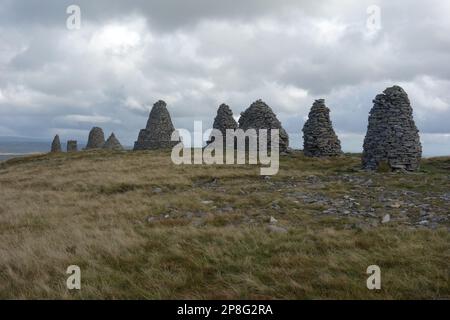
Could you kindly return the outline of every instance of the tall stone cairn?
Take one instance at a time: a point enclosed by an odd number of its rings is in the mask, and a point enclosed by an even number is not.
[[[307,120],[303,128],[304,154],[309,157],[324,157],[337,156],[342,154],[341,145],[340,141],[334,131],[330,117],[330,109],[326,107],[324,98],[315,101],[312,107]]]
[[[51,152],[53,153],[57,153],[62,152],[62,150],[59,135],[55,135],[55,136],[52,142],[51,147]]]
[[[175,129],[171,120],[171,118],[164,101],[161,100],[155,103],[150,113],[146,128],[141,130],[137,140],[134,145],[134,150],[142,150],[165,149],[171,148],[179,142],[171,141],[171,136]]]
[[[289,143],[289,138],[285,130],[283,129],[281,124],[272,110],[268,105],[261,100],[257,100],[245,111],[241,115],[239,122],[239,128],[244,130],[253,129],[259,130],[260,129],[267,129],[268,144],[267,149],[270,150],[270,138],[271,136],[270,129],[279,129],[279,152],[287,152]]]
[[[67,142],[67,152],[69,153],[73,152],[77,152],[78,151],[77,142],[76,140],[70,140],[68,141]]]
[[[119,151],[123,150],[123,148],[121,144],[117,138],[116,137],[114,133],[112,133],[104,144],[102,149],[111,150]]]
[[[218,109],[213,125],[213,129],[219,130],[222,133],[223,137],[223,145],[225,148],[226,144],[226,130],[229,129],[235,130],[239,127],[237,123],[233,117],[233,113],[229,106],[225,104],[221,104]],[[214,141],[214,137],[211,137],[209,141],[206,143],[208,144],[212,143]],[[233,146],[230,147],[233,148]]]
[[[104,133],[102,129],[98,127],[93,127],[89,133],[88,142],[85,149],[87,150],[92,149],[98,149],[102,148],[105,142],[105,140]]]
[[[422,147],[420,141],[419,132],[413,119],[413,111],[407,94],[400,86],[394,86],[386,89],[383,93],[376,96],[373,107],[370,113],[368,121],[368,128],[364,143],[364,149],[362,159],[363,168],[370,170],[376,170],[383,163],[387,163],[392,170],[401,169],[412,171],[419,169],[422,152]]]

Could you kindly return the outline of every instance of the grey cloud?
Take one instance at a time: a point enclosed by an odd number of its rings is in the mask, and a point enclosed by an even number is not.
[[[449,133],[450,105],[450,42],[446,36],[450,30],[450,24],[444,14],[450,5],[434,0],[427,4],[419,1],[379,1],[383,30],[370,38],[365,28],[366,10],[371,1],[323,1],[319,4],[308,1],[255,1],[231,2],[204,0],[182,1],[77,1],[82,9],[83,29],[71,32],[65,28],[65,9],[73,1],[18,1],[2,0],[0,12],[0,37],[2,49],[0,53],[0,133],[49,137],[57,130],[82,140],[91,126],[99,124],[107,131],[115,131],[123,143],[131,144],[146,121],[151,106],[158,98],[167,100],[176,126],[191,129],[193,120],[203,120],[205,127],[211,125],[218,105],[223,102],[229,103],[236,116],[258,98],[265,100],[279,116],[288,132],[296,134],[293,145],[300,146],[300,131],[314,99],[325,97],[337,132],[348,133],[343,144],[354,151],[366,129],[368,112],[372,106],[372,99],[386,87],[399,82],[410,94],[419,130],[425,133]]]

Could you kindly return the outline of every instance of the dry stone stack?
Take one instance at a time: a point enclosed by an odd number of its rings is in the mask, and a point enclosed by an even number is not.
[[[76,152],[78,151],[77,142],[76,140],[70,140],[68,141],[67,142],[67,152]]]
[[[155,103],[150,113],[146,128],[141,130],[134,146],[134,150],[143,150],[162,149],[171,148],[177,144],[178,142],[171,141],[171,136],[175,129],[171,120],[171,118],[164,101],[161,100]]]
[[[400,86],[394,86],[386,89],[382,94],[377,95],[374,101],[374,105],[370,113],[367,133],[364,142],[364,148],[362,160],[363,168],[370,170],[376,170],[382,164],[388,164],[391,170],[402,169],[413,171],[419,168],[422,151],[419,134],[418,130],[413,119],[413,111],[407,94]]]
[[[283,129],[281,124],[272,110],[268,105],[261,100],[257,100],[245,111],[241,115],[239,122],[239,128],[244,130],[253,129],[259,130],[260,129],[267,129],[268,143],[268,151],[270,148],[270,129],[279,129],[279,152],[286,152],[288,148],[289,142],[289,138],[285,130]]]
[[[324,98],[315,101],[312,107],[307,120],[303,128],[304,152],[305,155],[311,157],[321,157],[338,156],[342,153],[340,141],[334,131],[330,117],[330,110],[326,107]]]
[[[217,112],[217,116],[215,118],[213,126],[213,129],[219,130],[222,133],[223,137],[223,146],[226,146],[226,129],[230,129],[234,130],[238,128],[238,124],[237,123],[233,117],[233,113],[229,106],[225,104],[221,104]],[[214,141],[214,137],[210,137],[212,138],[206,143],[210,144]]]
[[[88,142],[85,149],[87,150],[92,149],[98,149],[102,148],[105,142],[105,140],[104,133],[102,129],[98,127],[93,127],[95,128],[92,128],[89,134]]]
[[[59,135],[55,135],[55,136],[52,142],[51,148],[51,152],[53,153],[57,153],[62,151],[61,146]]]
[[[112,133],[103,146],[103,149],[120,151],[124,149],[123,148],[121,144],[117,138],[116,137],[114,133]]]

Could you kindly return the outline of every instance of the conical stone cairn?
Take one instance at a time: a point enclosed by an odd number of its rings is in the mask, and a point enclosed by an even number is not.
[[[221,104],[218,109],[217,114],[214,121],[213,129],[219,130],[222,134],[223,138],[223,146],[226,147],[226,130],[230,129],[231,130],[235,130],[239,127],[237,123],[233,117],[233,113],[229,106],[225,104]],[[207,144],[213,143],[216,137],[211,137]],[[230,147],[233,148],[233,146]]]
[[[289,138],[286,132],[282,127],[281,123],[276,116],[270,107],[265,103],[261,100],[257,100],[256,102],[252,103],[250,107],[245,111],[241,115],[239,122],[239,128],[244,130],[253,129],[259,130],[260,129],[267,129],[267,140],[268,138],[267,150],[270,150],[271,139],[271,129],[279,129],[279,152],[286,152],[288,148],[289,142]]]
[[[413,119],[413,111],[407,93],[399,86],[394,86],[386,89],[382,94],[377,95],[374,101],[374,105],[369,116],[367,133],[364,142],[364,149],[362,159],[363,168],[370,170],[376,170],[381,164],[387,164],[393,170],[403,169],[409,171],[416,171],[419,167],[422,154],[419,132]]]
[[[119,151],[123,150],[123,148],[121,144],[117,138],[116,137],[114,133],[112,133],[104,144],[102,149],[111,150]]]
[[[51,152],[53,153],[57,153],[62,152],[62,150],[59,135],[55,135],[55,136],[52,142],[51,147]]]
[[[134,145],[134,150],[142,150],[165,149],[171,148],[177,144],[177,141],[171,141],[171,135],[175,130],[165,102],[161,100],[155,103],[150,113],[146,128],[141,130],[137,140]]]
[[[330,117],[330,109],[326,107],[324,98],[315,101],[312,107],[307,120],[303,128],[304,154],[309,157],[324,157],[337,156],[342,154],[341,145],[340,141],[334,131]]]
[[[93,127],[95,128],[92,128],[89,134],[88,142],[85,149],[87,150],[94,149],[98,149],[102,148],[105,142],[105,140],[104,133],[102,129],[98,127]]]

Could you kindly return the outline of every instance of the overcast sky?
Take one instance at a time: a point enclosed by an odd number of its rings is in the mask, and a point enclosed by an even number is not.
[[[175,127],[193,129],[193,120],[202,120],[205,128],[211,127],[218,106],[223,102],[229,104],[236,117],[254,101],[260,98],[270,105],[290,135],[291,146],[297,148],[302,144],[300,133],[314,99],[324,98],[331,111],[332,121],[346,151],[361,151],[373,98],[387,87],[396,84],[401,85],[410,96],[417,126],[421,132],[425,155],[450,155],[450,1],[434,0],[363,1],[359,0],[302,1],[258,0],[229,1],[203,0],[101,0],[91,1],[35,0],[0,0],[0,136],[21,136],[51,139],[58,132],[63,140],[70,138],[85,141],[91,126],[102,126],[107,136],[112,130],[124,144],[131,145],[145,124],[152,104],[161,98],[167,102]],[[66,7],[76,3],[81,9],[81,29],[68,30]],[[367,21],[376,16],[366,10],[373,4],[380,8],[380,29],[368,28]]]

